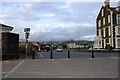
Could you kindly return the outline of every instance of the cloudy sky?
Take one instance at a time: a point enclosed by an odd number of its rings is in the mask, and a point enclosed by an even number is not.
[[[104,5],[104,3],[102,2],[3,2],[1,3],[0,4],[0,23],[3,23],[8,25],[12,25],[14,28],[13,32],[20,34],[20,39],[24,39],[24,29],[25,27],[29,27],[31,28],[30,35],[30,40],[35,41],[48,41],[68,40],[72,39],[77,40],[81,39],[82,40],[93,40],[93,38],[96,34],[96,18],[99,11],[102,5]],[[117,2],[113,3],[111,3],[111,6],[117,6]]]

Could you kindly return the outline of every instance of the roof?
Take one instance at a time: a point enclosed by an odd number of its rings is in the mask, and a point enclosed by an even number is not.
[[[115,10],[118,8],[110,7],[109,9],[113,12],[117,14],[120,14],[120,11]]]
[[[4,28],[2,27],[7,28],[8,28],[12,30],[13,28],[14,27],[3,24],[0,23],[0,28]]]
[[[111,7],[110,5],[108,6],[102,6],[98,14],[97,18],[98,18],[101,12],[101,10],[105,8],[111,12],[115,13],[116,14],[120,14],[120,8],[119,4],[117,7]],[[118,8],[119,10],[117,10]]]

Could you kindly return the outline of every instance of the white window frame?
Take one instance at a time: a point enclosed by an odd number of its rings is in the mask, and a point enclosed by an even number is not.
[[[103,18],[103,25],[105,25],[105,18]]]
[[[116,30],[115,29],[116,34],[116,35],[120,35],[120,31],[118,30],[120,30],[120,26],[116,26],[116,29],[115,27]]]
[[[117,14],[117,24],[120,25],[120,14]]]
[[[109,25],[108,27],[108,31],[109,37],[111,34],[111,29]]]
[[[107,36],[106,35],[105,28],[103,28],[103,34],[104,32],[103,37]]]
[[[101,20],[98,21],[98,25],[100,28],[101,24]]]
[[[108,15],[108,23],[110,23],[111,17],[112,16]]]
[[[104,49],[106,46],[106,39],[104,39]]]
[[[104,16],[104,9],[102,9],[102,14],[100,15]]]
[[[99,30],[99,35],[101,35],[101,30]]]
[[[120,40],[120,38],[116,38],[116,48],[120,48],[120,42],[118,46],[118,43],[119,41],[117,40]]]

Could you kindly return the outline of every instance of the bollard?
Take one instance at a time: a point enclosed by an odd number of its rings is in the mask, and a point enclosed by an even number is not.
[[[68,58],[70,58],[70,51],[68,51]]]
[[[51,50],[50,55],[50,59],[53,59],[53,52]]]
[[[33,54],[32,57],[32,59],[35,59],[35,54]]]
[[[94,51],[92,49],[92,58],[94,58]]]

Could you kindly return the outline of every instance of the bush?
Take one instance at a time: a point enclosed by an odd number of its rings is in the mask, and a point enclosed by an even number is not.
[[[25,55],[26,53],[26,44],[24,43],[19,43],[19,53],[23,55]],[[36,53],[36,50],[28,44],[27,50],[27,55],[32,55]]]

